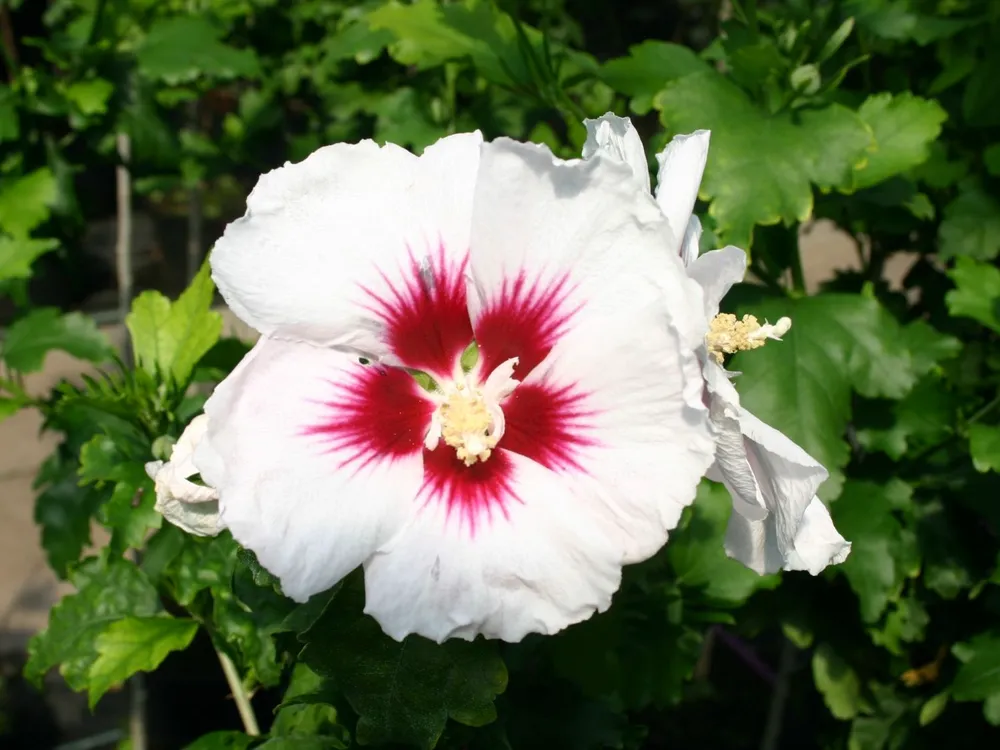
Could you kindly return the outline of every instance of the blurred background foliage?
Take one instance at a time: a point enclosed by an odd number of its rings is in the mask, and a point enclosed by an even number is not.
[[[1000,206],[1000,5],[990,0],[633,0],[389,0],[1,0],[0,5],[0,310],[6,323],[0,417],[33,406],[64,439],[38,476],[37,520],[52,567],[79,588],[52,612],[50,629],[33,640],[26,676],[37,681],[52,666],[95,703],[113,685],[201,641],[233,660],[260,713],[263,739],[238,732],[233,710],[191,727],[179,718],[150,747],[178,748],[216,727],[191,748],[341,748],[353,743],[426,748],[810,748],[862,750],[995,746],[1000,736]],[[704,250],[730,243],[750,249],[752,275],[725,300],[730,310],[796,321],[784,342],[733,360],[745,406],[801,444],[832,472],[820,493],[854,550],[846,563],[815,578],[800,573],[757,578],[721,553],[729,496],[708,482],[663,553],[630,570],[611,611],[554,637],[514,645],[391,643],[361,613],[356,579],[297,608],[229,537],[196,540],[159,521],[142,463],[165,450],[247,348],[222,334],[202,258],[261,173],[331,142],[373,138],[419,150],[445,134],[469,129],[543,142],[567,159],[580,154],[584,118],[609,111],[630,115],[654,154],[673,134],[710,127],[712,149],[697,211],[705,219]],[[799,241],[813,219],[830,219],[857,248],[857,270],[840,272],[813,295],[806,291]],[[103,364],[103,375],[41,395],[25,392],[22,374],[39,370],[52,348]],[[118,175],[130,196],[132,288],[116,289],[115,233],[124,209]],[[119,361],[92,316],[129,305],[130,355]],[[110,531],[110,546],[83,560],[94,518]],[[884,269],[903,258],[907,269],[901,284],[889,284]]]

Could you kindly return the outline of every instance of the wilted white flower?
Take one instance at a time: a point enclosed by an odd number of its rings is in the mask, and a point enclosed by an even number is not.
[[[397,640],[415,632],[432,639],[494,637],[516,642],[530,632],[551,633],[607,608],[620,582],[621,566],[650,557],[663,545],[714,456],[698,354],[706,335],[699,287],[687,277],[679,256],[661,251],[668,222],[648,192],[631,184],[629,166],[604,156],[566,162],[541,147],[502,139],[485,145],[477,133],[446,137],[417,157],[394,145],[336,144],[263,176],[249,198],[247,215],[229,226],[210,258],[215,281],[233,311],[264,335],[207,402],[208,430],[194,456],[201,476],[219,492],[221,521],[299,601],[331,586],[360,564],[365,569],[366,609]],[[419,386],[413,371],[430,376],[434,389]],[[477,361],[461,363],[475,341]]]
[[[739,396],[722,364],[724,355],[760,347],[769,339],[779,340],[793,324],[788,318],[762,324],[753,316],[719,315],[720,300],[746,273],[746,253],[733,246],[699,255],[701,224],[692,213],[708,153],[709,131],[698,131],[675,137],[657,157],[659,169],[655,196],[671,229],[664,241],[671,254],[681,257],[689,275],[704,291],[704,318],[710,326],[701,353],[706,395],[716,446],[716,459],[707,476],[726,485],[733,499],[734,511],[728,524],[725,546],[727,553],[760,574],[786,570],[806,570],[815,575],[829,565],[845,561],[851,546],[836,530],[825,506],[815,493],[829,473],[801,448],[778,431],[765,424],[740,406]],[[588,138],[583,150],[584,157],[603,152],[624,160],[631,168],[634,185],[649,190],[649,170],[641,140],[629,120],[609,114],[586,122]]]
[[[219,533],[218,495],[215,489],[194,483],[189,478],[198,473],[193,458],[194,450],[204,437],[208,427],[208,417],[200,415],[191,421],[174,446],[168,461],[152,461],[145,465],[146,472],[154,482],[156,495],[155,509],[173,524],[197,536],[213,536]]]

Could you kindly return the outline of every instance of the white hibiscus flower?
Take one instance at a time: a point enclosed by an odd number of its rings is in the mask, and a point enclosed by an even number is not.
[[[280,580],[285,594],[300,601],[328,588],[360,564],[365,570],[366,609],[394,639],[415,632],[432,639],[488,637],[517,641],[530,632],[552,633],[607,608],[619,585],[622,565],[646,559],[662,547],[714,457],[698,354],[705,335],[701,289],[687,275],[678,256],[661,251],[670,226],[650,194],[631,184],[629,166],[609,157],[561,162],[544,147],[502,139],[485,145],[478,133],[446,137],[417,157],[395,146],[336,144],[263,176],[249,198],[247,215],[230,225],[212,253],[213,276],[232,310],[264,335],[206,404],[208,428],[193,457],[202,478],[219,492],[220,522]],[[474,341],[479,359],[467,372],[459,362]],[[418,386],[413,370],[433,377],[434,391]]]
[[[704,294],[704,317],[710,328],[701,350],[706,395],[716,446],[716,459],[707,476],[726,485],[733,499],[734,511],[727,526],[726,553],[760,574],[782,570],[806,570],[815,575],[829,565],[844,562],[852,546],[836,531],[826,507],[814,493],[829,474],[818,462],[780,432],[761,422],[740,406],[739,397],[722,365],[724,355],[761,346],[769,339],[780,339],[792,323],[786,318],[763,326],[752,316],[719,315],[719,303],[734,283],[741,281],[747,268],[745,251],[732,246],[699,255],[700,223],[692,213],[708,153],[709,132],[700,131],[675,137],[657,157],[659,169],[655,196],[672,231],[665,235],[670,254],[681,257],[690,277],[702,287]],[[582,152],[585,158],[605,152],[631,165],[633,185],[648,192],[650,187],[648,166],[642,142],[629,120],[609,114],[585,122],[589,136]]]

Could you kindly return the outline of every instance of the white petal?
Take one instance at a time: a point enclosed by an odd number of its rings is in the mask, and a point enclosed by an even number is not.
[[[575,461],[552,462],[580,497],[588,498],[587,512],[601,514],[629,562],[646,558],[662,546],[684,507],[690,503],[713,452],[702,395],[703,381],[695,350],[703,345],[706,328],[699,287],[688,278],[678,256],[663,252],[663,239],[670,231],[653,199],[628,179],[628,166],[602,157],[573,162],[558,161],[544,147],[500,141],[484,145],[476,196],[470,262],[478,303],[472,306],[481,365],[487,370],[512,356],[521,358],[513,376],[524,381],[509,399],[517,406],[536,388],[552,403],[561,392],[579,396],[575,411],[588,415],[570,425],[584,445],[574,446]],[[533,455],[531,417],[520,427],[507,406],[507,433],[498,448],[506,448],[520,434],[522,455]],[[494,319],[504,319],[503,325],[490,327]]]
[[[682,263],[688,268],[699,256],[700,252],[700,243],[702,232],[702,226],[700,220],[696,215],[692,215],[687,226],[682,244],[681,253]]]
[[[505,458],[498,454],[488,460],[509,460],[509,496],[503,512],[494,512],[488,523],[480,525],[473,534],[450,517],[445,503],[427,502],[414,522],[366,563],[366,612],[374,616],[389,635],[399,640],[413,632],[439,642],[454,636],[471,640],[478,634],[514,642],[533,632],[551,634],[607,608],[619,585],[621,563],[619,549],[603,533],[596,519],[581,511],[577,500],[556,475],[514,453]]]
[[[174,446],[168,462],[158,461],[149,462],[145,465],[146,473],[154,482],[156,497],[155,509],[171,523],[195,535],[202,536],[213,536],[219,533],[217,493],[215,489],[191,482],[189,478],[198,472],[193,462],[194,450],[204,437],[208,424],[208,418],[202,414],[192,420]]]
[[[663,151],[656,156],[659,166],[656,191],[656,198],[669,224],[676,239],[672,249],[676,253],[680,251],[680,245],[693,210],[707,159],[710,137],[709,131],[700,130],[688,135],[679,135],[673,138]]]
[[[722,249],[710,251],[694,259],[687,268],[688,274],[702,287],[704,294],[704,308],[706,318],[710,320],[718,314],[721,301],[735,283],[739,283],[745,276],[747,261],[745,250],[732,246],[728,246]]]
[[[765,520],[749,519],[740,514],[740,505],[736,504],[727,530],[726,549],[728,554],[760,573],[771,573],[780,569],[793,570],[805,569],[815,574],[828,565],[842,562],[851,547],[835,530],[825,508],[815,495],[816,490],[828,475],[825,469],[793,442],[741,408],[739,421],[744,437],[747,467],[745,471],[735,460],[727,465],[719,464],[724,482],[734,497],[747,482],[744,471],[751,472],[757,491],[757,498],[769,511]]]
[[[335,584],[403,526],[416,507],[412,501],[421,483],[421,448],[433,405],[425,403],[413,378],[398,370],[359,364],[356,358],[333,350],[263,337],[240,365],[217,389],[204,408],[211,419],[207,435],[194,456],[205,481],[219,490],[222,521],[242,545],[254,551],[263,566],[280,578],[284,593],[299,602]]]
[[[419,158],[396,146],[379,147],[371,141],[323,147],[298,164],[288,164],[262,176],[248,199],[246,216],[230,224],[211,254],[213,277],[233,312],[262,333],[354,348],[378,359],[390,354],[384,318],[373,305],[373,296],[389,298],[409,281],[400,276],[411,266],[424,270],[441,253],[450,265],[460,265],[467,254],[473,189],[477,172],[481,135],[477,133],[450,136],[427,148]]]
[[[587,130],[587,138],[582,150],[583,159],[588,159],[598,152],[603,152],[628,164],[631,168],[636,185],[648,193],[650,189],[649,167],[642,141],[629,118],[618,117],[610,112],[598,118],[583,120]]]

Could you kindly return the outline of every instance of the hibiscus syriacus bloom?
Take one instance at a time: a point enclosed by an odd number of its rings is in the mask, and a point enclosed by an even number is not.
[[[705,381],[705,401],[709,405],[717,457],[707,476],[726,485],[733,499],[734,511],[729,521],[725,545],[727,553],[760,574],[786,570],[806,570],[815,575],[827,566],[845,561],[851,546],[835,529],[828,511],[815,492],[829,474],[818,462],[780,432],[768,426],[740,406],[739,396],[722,364],[726,354],[758,348],[769,339],[779,339],[792,324],[786,317],[772,324],[762,324],[752,316],[719,315],[720,301],[734,284],[742,280],[746,269],[746,253],[733,246],[699,255],[700,223],[692,213],[708,154],[709,132],[702,131],[675,137],[657,157],[659,169],[655,196],[672,231],[664,238],[668,252],[682,259],[688,273],[704,290],[704,317],[710,329],[700,351]],[[599,119],[586,121],[588,136],[583,153],[586,158],[598,153],[608,154],[630,165],[634,184],[646,192],[650,191],[649,169],[641,140],[628,119],[608,114]]]
[[[502,140],[484,145],[478,133],[446,137],[417,157],[400,148],[369,143],[333,145],[263,176],[250,196],[246,215],[229,226],[210,257],[215,281],[233,312],[263,334],[260,341],[206,403],[207,427],[193,460],[204,481],[218,492],[220,522],[280,580],[285,593],[299,602],[333,585],[358,565],[365,566],[366,609],[393,638],[415,632],[436,640],[482,634],[515,642],[530,632],[551,633],[607,607],[620,582],[621,565],[646,559],[663,545],[713,458],[698,355],[706,333],[700,287],[688,278],[678,255],[662,252],[671,227],[651,196],[631,183],[629,166],[609,157],[561,162],[544,147]]]

